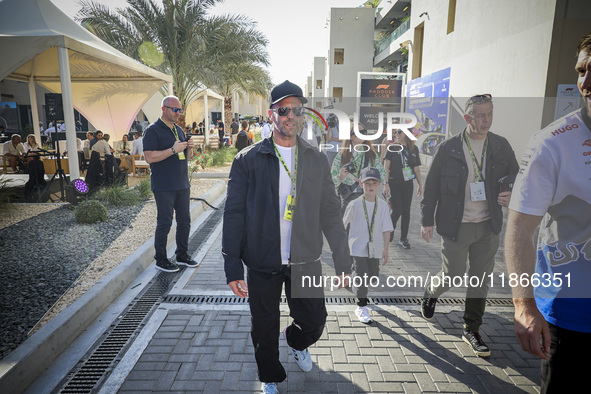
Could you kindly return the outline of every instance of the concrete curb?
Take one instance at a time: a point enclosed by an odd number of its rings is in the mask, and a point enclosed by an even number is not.
[[[141,272],[153,262],[154,248],[154,238],[152,237],[143,244],[87,292],[38,331],[0,362],[0,392],[21,393],[42,374],[54,361],[129,285]],[[225,182],[221,180],[200,198],[209,201],[213,201],[220,197],[226,190]],[[191,204],[191,219],[192,223],[205,209],[206,205],[199,200]],[[174,242],[174,235],[177,223],[173,223],[169,236],[167,247]]]

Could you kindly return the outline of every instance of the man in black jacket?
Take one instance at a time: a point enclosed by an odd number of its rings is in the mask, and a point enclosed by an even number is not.
[[[244,149],[236,156],[230,172],[224,216],[222,247],[227,283],[235,294],[241,297],[248,295],[252,321],[251,335],[255,351],[259,377],[263,385],[263,392],[277,392],[277,384],[286,378],[286,373],[279,360],[280,302],[283,284],[293,322],[282,333],[299,366],[305,371],[311,370],[312,362],[307,348],[319,339],[323,331],[327,314],[322,289],[306,289],[308,296],[302,295],[302,289],[294,278],[304,275],[322,275],[321,256],[324,234],[332,250],[336,273],[344,283],[352,269],[346,235],[340,214],[339,204],[326,156],[298,137],[305,119],[302,104],[306,102],[299,87],[288,80],[272,89],[269,115],[273,120],[273,134],[261,141]],[[248,289],[244,279],[243,262],[247,267]]]
[[[516,175],[519,169],[513,150],[506,139],[489,131],[493,118],[493,106],[491,94],[473,96],[468,99],[464,116],[467,126],[463,132],[441,143],[436,152],[425,183],[424,197],[421,203],[422,217],[422,236],[428,242],[433,236],[433,224],[437,225],[437,232],[442,236],[442,269],[427,285],[421,308],[423,317],[429,321],[433,316],[437,299],[455,283],[467,283],[467,290],[465,307],[463,340],[470,345],[475,354],[482,357],[490,356],[490,350],[480,337],[479,330],[482,322],[489,285],[488,275],[493,272],[495,255],[499,245],[499,236],[503,220],[502,206],[508,206],[511,193],[508,188],[501,190],[504,186],[498,181],[503,177]],[[468,273],[465,277],[467,259],[469,263]]]

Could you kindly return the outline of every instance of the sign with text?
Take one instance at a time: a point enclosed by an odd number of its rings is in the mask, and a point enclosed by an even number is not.
[[[401,103],[402,82],[401,80],[379,79],[361,79],[360,99],[361,103],[397,104]]]

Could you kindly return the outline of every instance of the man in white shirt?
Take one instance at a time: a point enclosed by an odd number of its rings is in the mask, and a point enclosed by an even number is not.
[[[14,172],[18,171],[17,170],[17,163],[22,160],[25,153],[24,147],[21,141],[21,136],[18,134],[13,134],[11,137],[11,141],[4,142],[3,152],[4,156],[8,158],[11,167]]]
[[[133,142],[133,148],[131,152],[131,155],[137,155],[135,154],[143,155],[144,151],[143,150],[143,142],[142,144],[143,136],[143,132],[138,130],[135,134],[135,138]]]
[[[108,142],[103,139],[103,134],[101,131],[97,131],[96,134],[97,142],[93,145],[92,150],[92,151],[96,151],[100,153],[101,158],[104,158],[105,155],[110,155],[111,153],[111,149],[108,143]]]

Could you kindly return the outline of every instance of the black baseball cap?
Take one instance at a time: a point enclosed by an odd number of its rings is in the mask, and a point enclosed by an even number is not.
[[[367,167],[362,170],[360,174],[360,178],[359,182],[363,183],[364,182],[370,179],[374,179],[380,182],[381,182],[381,178],[380,173],[378,169],[373,167]]]
[[[271,92],[270,107],[282,100],[288,97],[295,97],[299,98],[303,105],[308,101],[304,96],[301,88],[295,84],[287,80],[282,83],[274,87]]]

